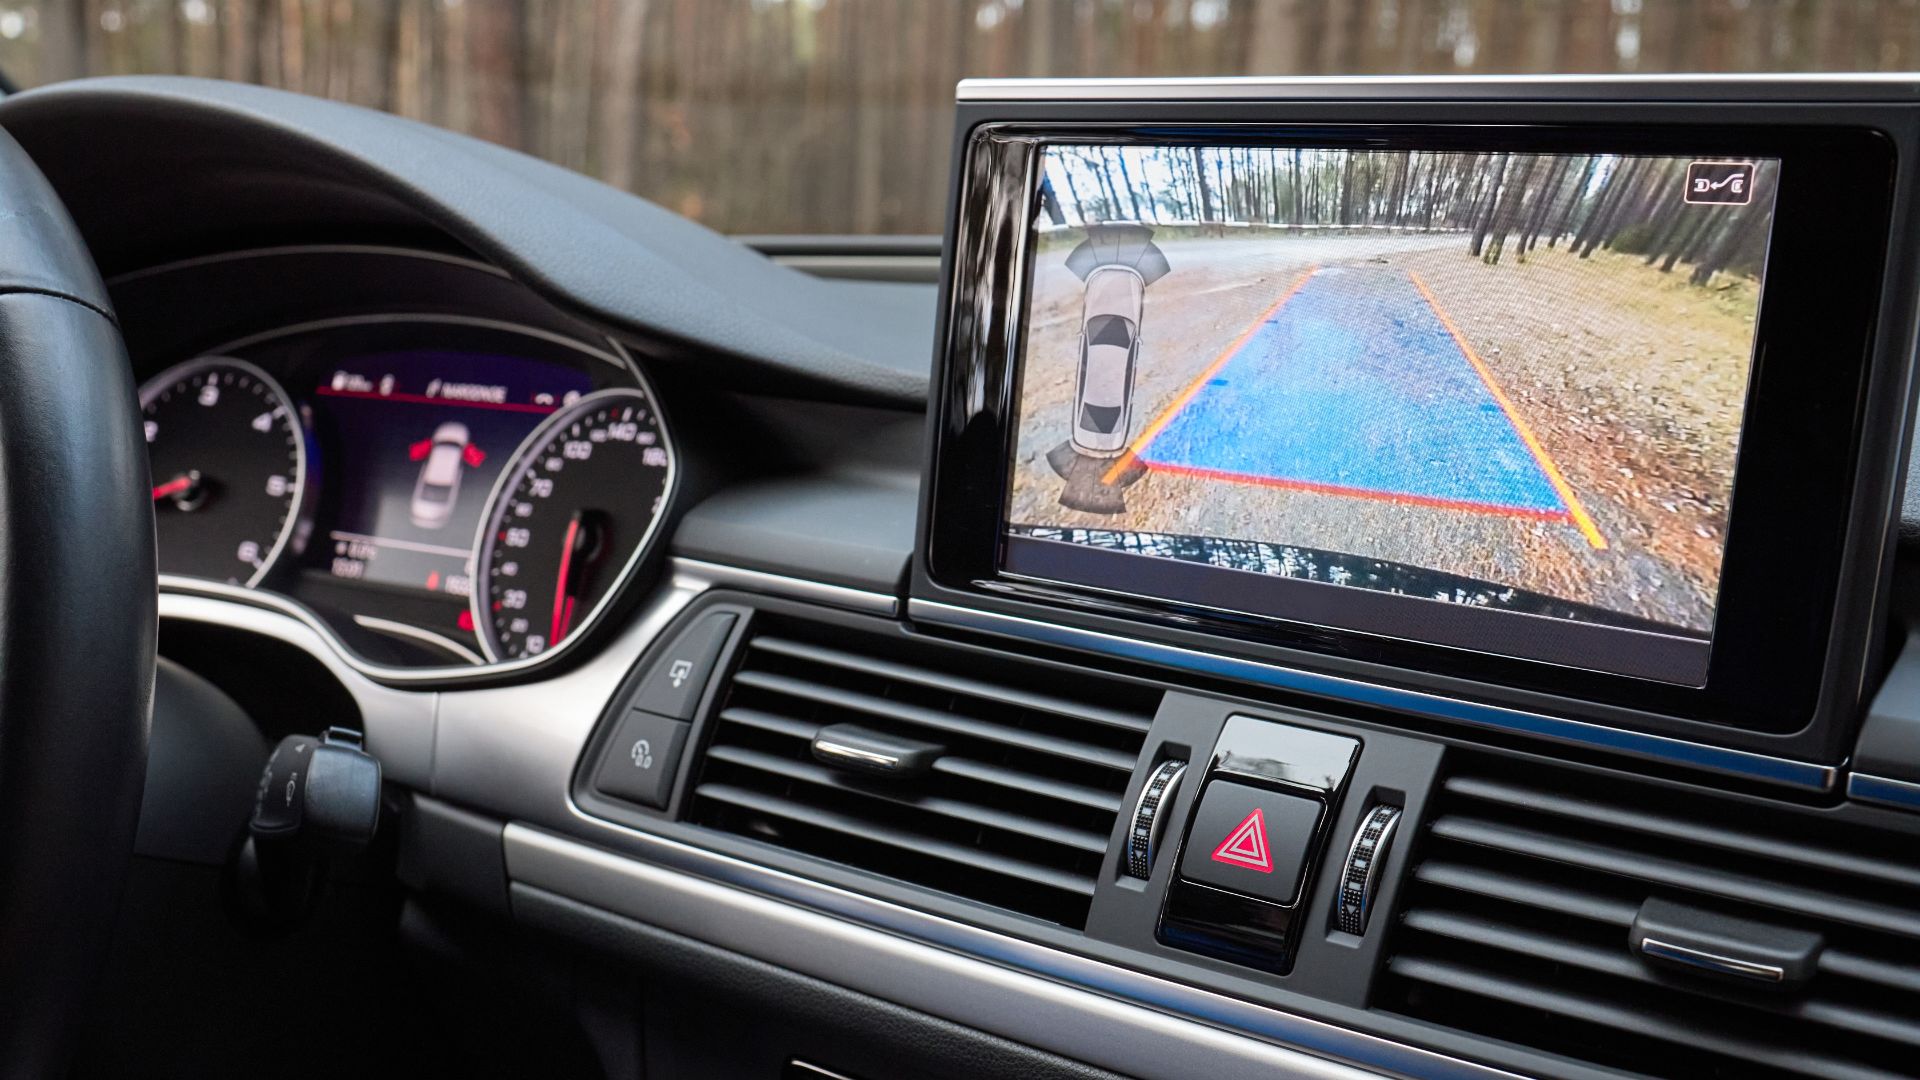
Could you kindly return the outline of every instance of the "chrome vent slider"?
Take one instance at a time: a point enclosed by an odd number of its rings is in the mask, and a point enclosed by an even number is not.
[[[1342,869],[1335,915],[1336,928],[1343,932],[1358,935],[1365,932],[1379,876],[1379,869],[1386,857],[1402,813],[1401,807],[1383,804],[1372,807],[1363,815],[1350,844]]]
[[[1158,764],[1150,774],[1135,805],[1127,837],[1125,851],[1127,876],[1144,880],[1150,877],[1153,860],[1167,815],[1163,811],[1175,798],[1187,766],[1187,762],[1171,759]]]

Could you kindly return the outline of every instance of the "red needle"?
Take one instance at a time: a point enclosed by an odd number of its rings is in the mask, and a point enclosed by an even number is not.
[[[581,516],[577,513],[570,519],[563,543],[563,549],[559,568],[549,646],[556,644],[561,640],[569,627],[572,610],[572,601],[567,592],[573,556],[581,524]]]
[[[157,501],[186,491],[193,485],[193,478],[189,475],[183,474],[152,488],[152,500]]]

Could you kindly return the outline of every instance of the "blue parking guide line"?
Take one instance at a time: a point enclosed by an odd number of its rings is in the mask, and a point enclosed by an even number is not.
[[[1142,451],[1140,458],[1151,468],[1272,486],[1545,519],[1566,520],[1571,514],[1535,455],[1433,308],[1404,271],[1386,266],[1324,266],[1248,340]]]

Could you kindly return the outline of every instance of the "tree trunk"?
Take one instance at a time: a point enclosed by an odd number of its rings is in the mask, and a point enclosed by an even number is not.
[[[1476,225],[1470,245],[1469,254],[1477,258],[1481,256],[1487,235],[1492,225],[1506,171],[1512,155],[1501,154],[1490,183],[1488,194],[1484,198],[1484,209],[1476,217]]]
[[[1214,219],[1213,197],[1206,178],[1206,164],[1204,160],[1202,147],[1191,147],[1191,153],[1200,201],[1201,221],[1203,227]]]

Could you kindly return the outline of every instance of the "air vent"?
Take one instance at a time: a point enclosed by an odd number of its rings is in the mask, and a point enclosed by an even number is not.
[[[1129,683],[1034,665],[982,650],[761,616],[725,691],[693,793],[691,819],[696,822],[906,882],[1078,928],[1083,928],[1101,863],[1157,702],[1156,693]],[[878,777],[816,761],[811,744],[822,728],[849,724],[872,734],[937,747],[937,759],[911,776]]]
[[[1660,1076],[1869,1078],[1911,1076],[1920,1057],[1920,852],[1911,838],[1843,825],[1824,815],[1697,793],[1542,772],[1502,773],[1490,766],[1448,778],[1421,843],[1377,1007],[1605,1066]],[[1647,960],[1629,947],[1630,929],[1650,899],[1649,911],[1680,908],[1777,927],[1781,939],[1825,941],[1806,975],[1779,985],[1695,973]]]

